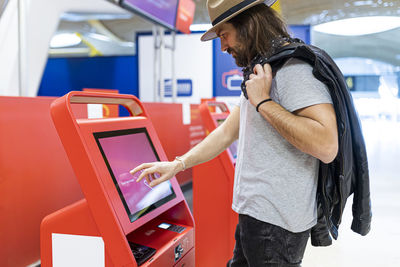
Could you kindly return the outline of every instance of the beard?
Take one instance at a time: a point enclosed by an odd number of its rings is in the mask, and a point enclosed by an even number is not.
[[[248,60],[247,53],[244,51],[246,50],[238,45],[237,46],[231,47],[227,49],[227,52],[232,55],[232,56],[235,60],[236,65],[240,67],[244,67],[248,65]]]

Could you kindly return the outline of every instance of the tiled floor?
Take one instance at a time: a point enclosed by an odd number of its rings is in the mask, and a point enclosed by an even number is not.
[[[363,237],[355,233],[350,229],[352,217],[351,210],[352,199],[348,199],[343,220],[340,227],[338,240],[334,242],[332,246],[325,248],[319,248],[308,246],[303,263],[303,267],[400,267],[400,147],[400,122],[393,122],[383,120],[379,121],[363,121],[363,128],[369,160],[371,195],[372,210],[373,214],[371,230],[367,236]]]
[[[352,198],[348,198],[343,219],[339,231],[339,237],[337,241],[334,241],[332,246],[323,248],[308,246],[305,255],[302,267],[400,267],[400,122],[392,122],[383,120],[377,121],[369,121],[365,120],[363,124],[364,135],[367,147],[369,160],[371,193],[373,217],[371,230],[369,234],[363,237],[355,233],[350,229],[352,217],[351,210]],[[184,193],[190,207],[192,202],[191,190],[189,187]]]

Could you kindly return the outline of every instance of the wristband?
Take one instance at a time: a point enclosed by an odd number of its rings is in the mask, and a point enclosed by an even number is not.
[[[259,112],[259,109],[260,105],[266,102],[272,101],[272,99],[270,98],[263,100],[261,102],[260,101],[256,107],[256,111]]]
[[[176,160],[180,162],[181,162],[181,163],[183,167],[183,172],[186,168],[186,166],[183,160],[178,156],[176,156],[175,160]]]

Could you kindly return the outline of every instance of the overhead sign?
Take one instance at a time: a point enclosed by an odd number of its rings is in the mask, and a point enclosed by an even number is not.
[[[184,33],[189,34],[190,32],[190,25],[192,24],[195,11],[195,3],[191,0],[182,0],[179,2],[178,11],[177,9],[176,27],[178,30]]]
[[[120,3],[121,6],[133,12],[141,15],[149,19],[170,29],[175,29],[177,8],[178,4],[178,0],[121,0]]]

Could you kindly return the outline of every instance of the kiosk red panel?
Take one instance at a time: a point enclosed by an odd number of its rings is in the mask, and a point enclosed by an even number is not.
[[[18,97],[0,96],[0,209],[1,213],[0,226],[0,267],[17,267],[28,266],[40,261],[40,238],[39,231],[41,221],[45,216],[81,199],[83,195],[50,117],[50,104],[56,99],[52,97]],[[76,113],[83,113],[82,109]]]
[[[235,148],[234,146],[220,154],[218,157],[206,163],[193,167],[193,212],[196,223],[195,235],[196,237],[196,266],[201,266],[214,267],[225,266],[228,261],[233,255],[233,251],[235,242],[234,235],[235,230],[238,220],[238,215],[231,209],[233,191],[235,156]],[[200,112],[206,132],[209,133],[216,129],[220,123],[224,121],[229,115],[229,110],[224,103],[212,101],[206,101],[200,105]]]

